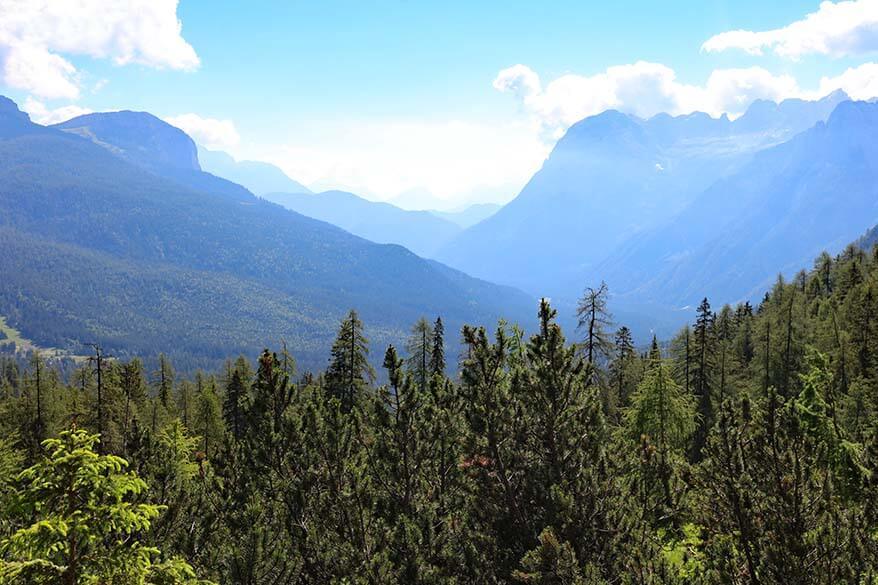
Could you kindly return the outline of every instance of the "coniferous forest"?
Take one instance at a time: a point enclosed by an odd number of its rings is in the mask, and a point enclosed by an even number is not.
[[[578,308],[579,328],[563,332],[548,300],[535,307],[531,336],[513,324],[449,331],[439,318],[415,322],[405,347],[371,346],[355,310],[340,323],[325,372],[301,372],[284,346],[265,351],[255,360],[231,358],[220,371],[177,375],[170,360],[160,355],[156,371],[100,353],[63,372],[36,354],[25,364],[8,359],[0,367],[0,500],[0,584],[224,583],[253,585],[430,583],[629,584],[875,584],[878,576],[878,251],[851,246],[837,257],[819,256],[812,270],[776,283],[758,304],[715,307],[705,298],[691,323],[670,340],[635,347],[631,332],[608,315],[606,286],[587,288]],[[384,368],[373,370],[377,351]]]

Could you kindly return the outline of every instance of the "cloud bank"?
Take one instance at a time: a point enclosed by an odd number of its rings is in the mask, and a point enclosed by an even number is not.
[[[29,96],[21,108],[25,112],[30,116],[31,120],[39,124],[48,125],[59,123],[69,120],[78,116],[88,114],[93,112],[93,110],[75,105],[69,105],[53,109],[48,108],[45,104]]]
[[[209,149],[229,149],[239,144],[240,137],[233,120],[208,118],[192,113],[187,113],[175,116],[165,117],[164,120],[170,124],[184,131],[199,144]]]
[[[530,123],[489,124],[455,120],[437,121],[412,121],[324,123],[320,127],[320,132],[308,140],[246,153],[244,158],[269,161],[279,166],[290,176],[309,185],[317,184],[322,188],[352,189],[360,194],[386,200],[407,191],[424,190],[451,207],[477,196],[504,202],[516,195],[522,184],[538,169],[550,149],[534,132]]]
[[[0,0],[0,81],[10,87],[26,91],[45,99],[63,98],[74,99],[80,97],[81,73],[64,55],[108,59],[119,65],[138,64],[150,67],[189,71],[199,68],[199,59],[194,49],[181,36],[182,25],[176,15],[178,0]]]
[[[679,81],[674,70],[662,64],[640,61],[636,63],[606,68],[604,72],[593,75],[566,74],[544,85],[536,72],[524,65],[518,64],[499,72],[493,83],[495,89],[515,95],[549,138],[557,138],[573,123],[608,109],[617,109],[646,119],[662,111],[675,115],[701,111],[717,117],[725,113],[732,117],[740,116],[754,100],[761,99],[780,101],[788,98],[817,99],[839,88],[855,99],[868,99],[878,95],[878,64],[868,63],[847,70],[839,76],[822,78],[818,89],[808,90],[801,88],[795,78],[789,75],[775,75],[761,67],[714,70],[703,85],[686,84]]]
[[[821,3],[818,10],[782,28],[757,32],[746,30],[734,30],[721,33],[710,38],[702,45],[702,49],[709,52],[715,52],[738,49],[752,55],[762,55],[765,50],[770,50],[782,57],[796,59],[809,54],[820,54],[840,57],[864,54],[878,50],[878,0],[849,0],[836,3],[826,1]]]

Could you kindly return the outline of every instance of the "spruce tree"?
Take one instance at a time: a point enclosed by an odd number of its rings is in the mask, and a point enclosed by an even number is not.
[[[226,427],[231,432],[232,436],[236,441],[240,441],[244,436],[246,431],[246,417],[249,400],[248,393],[250,368],[245,358],[240,357],[233,367],[230,362],[226,365],[227,375],[224,399],[222,409]]]
[[[431,342],[431,350],[429,370],[431,375],[445,375],[446,365],[444,338],[444,325],[440,316],[438,317],[433,325],[433,334]]]
[[[408,354],[407,369],[413,376],[419,388],[422,392],[426,390],[430,374],[430,368],[433,340],[433,332],[430,323],[422,317],[416,323],[406,343],[406,350]]]
[[[355,311],[351,310],[340,326],[339,331],[331,351],[331,361],[326,373],[326,387],[329,395],[339,400],[344,412],[350,412],[356,402],[359,393],[375,379],[374,371],[368,361],[368,343],[363,330],[363,325]]]
[[[179,559],[163,560],[159,550],[142,544],[140,537],[160,513],[160,507],[139,501],[139,497],[146,489],[146,483],[133,473],[124,471],[127,463],[119,457],[97,454],[95,447],[98,437],[82,430],[62,432],[58,438],[46,440],[43,445],[47,457],[20,474],[17,499],[27,513],[27,525],[0,543],[0,547],[5,553],[0,563],[0,582],[56,585],[75,585],[89,583],[161,583],[174,584],[195,583],[194,572],[188,564]]]
[[[174,371],[170,361],[164,354],[159,354],[159,369],[157,373],[158,389],[157,395],[161,406],[167,411],[171,406],[174,384]]]
[[[699,416],[698,425],[694,435],[691,453],[691,460],[698,461],[701,457],[701,452],[707,440],[708,432],[713,422],[713,401],[712,392],[715,356],[714,326],[715,316],[706,297],[698,307],[696,321],[692,338],[693,360],[693,366],[691,371],[692,389],[697,401],[697,408]]]
[[[627,406],[635,383],[637,374],[634,369],[636,353],[630,329],[623,325],[616,332],[614,343],[613,359],[610,365],[611,383],[614,390],[614,402],[621,407]]]

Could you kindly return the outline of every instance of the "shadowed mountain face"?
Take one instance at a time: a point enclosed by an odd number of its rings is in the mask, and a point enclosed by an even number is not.
[[[198,146],[198,155],[202,170],[234,182],[243,186],[253,193],[260,196],[270,193],[278,192],[287,193],[312,193],[306,186],[290,178],[279,168],[268,163],[253,161],[237,161],[225,152],[209,150]]]
[[[646,121],[611,110],[584,120],[571,127],[555,147],[540,171],[529,181],[517,198],[486,220],[461,233],[438,253],[437,258],[478,276],[518,286],[533,293],[567,297],[577,294],[584,284],[602,277],[594,269],[621,245],[640,232],[662,224],[685,210],[698,196],[718,180],[739,171],[759,151],[785,141],[824,118],[846,95],[834,94],[819,102],[786,101],[780,104],[758,102],[739,120],[715,119],[700,113],[677,117],[660,115]]]
[[[327,191],[319,194],[271,193],[265,195],[266,199],[307,216],[327,222],[374,242],[399,244],[424,257],[432,257],[438,248],[455,236],[462,229],[456,224],[426,211],[406,211],[388,203],[369,201],[351,193],[340,191]]]
[[[146,117],[139,142],[128,112],[74,120],[61,129],[35,125],[6,102],[0,103],[0,236],[5,254],[0,255],[0,313],[27,336],[46,346],[77,348],[83,342],[100,342],[120,356],[170,350],[190,365],[204,365],[238,351],[253,352],[284,339],[306,368],[318,367],[325,359],[338,322],[349,308],[359,310],[377,347],[400,338],[416,318],[442,316],[451,331],[467,322],[492,323],[502,315],[523,321],[532,313],[532,299],[517,291],[477,280],[439,264],[423,260],[402,247],[375,244],[257,198],[242,187],[198,170],[191,141],[180,140],[175,129]],[[169,153],[158,147],[139,149],[136,144],[156,145],[170,139]]]
[[[878,145],[873,138],[878,130],[878,104],[848,101],[837,106],[826,123],[820,123],[785,143],[760,152],[736,173],[715,183],[672,221],[638,236],[603,263],[597,271],[627,298],[669,305],[695,304],[705,295],[728,302],[753,298],[769,286],[779,271],[789,275],[806,266],[823,250],[837,252],[878,220]]]

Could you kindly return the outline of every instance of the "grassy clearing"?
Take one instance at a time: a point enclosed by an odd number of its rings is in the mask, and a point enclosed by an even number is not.
[[[28,340],[22,337],[19,331],[8,325],[4,317],[0,316],[0,330],[4,335],[2,339],[0,339],[0,346],[12,343],[15,343],[18,348],[33,347],[33,344]]]

